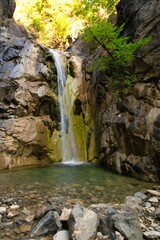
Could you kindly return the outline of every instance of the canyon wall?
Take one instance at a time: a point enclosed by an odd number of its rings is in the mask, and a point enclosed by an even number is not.
[[[10,168],[20,166],[31,165],[35,164],[40,165],[48,164],[48,159],[54,154],[55,148],[52,141],[52,134],[55,129],[58,129],[59,121],[58,99],[56,93],[56,75],[52,59],[49,55],[47,49],[43,48],[37,44],[28,35],[25,29],[21,26],[16,24],[12,17],[15,9],[15,1],[9,0],[1,0],[0,3],[0,169]]]
[[[99,162],[111,169],[119,173],[140,178],[141,179],[156,181],[160,180],[160,13],[160,0],[121,0],[117,7],[118,15],[117,25],[124,24],[123,34],[129,36],[134,41],[141,38],[150,37],[149,43],[139,49],[133,64],[134,71],[136,74],[136,82],[133,87],[128,93],[124,94],[122,98],[117,100],[115,92],[110,90],[102,75],[97,77],[97,83],[95,89],[97,106],[96,110],[99,118],[99,122],[97,134],[98,150],[97,148]]]

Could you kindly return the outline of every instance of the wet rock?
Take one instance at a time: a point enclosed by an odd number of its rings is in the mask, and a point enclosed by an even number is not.
[[[79,205],[75,205],[71,213],[69,220],[69,228],[73,239],[78,240],[94,240],[97,232],[98,223],[98,219],[97,214],[92,211],[85,208]]]
[[[54,233],[59,229],[63,226],[62,225],[59,219],[59,216],[57,212],[53,211],[49,211],[45,216],[44,214],[44,217],[40,219],[40,220],[33,228],[31,233],[31,237],[34,237],[43,235],[47,233]]]

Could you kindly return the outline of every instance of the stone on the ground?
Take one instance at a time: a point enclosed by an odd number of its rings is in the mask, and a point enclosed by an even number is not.
[[[21,212],[26,215],[31,215],[31,211],[26,208],[24,208]]]
[[[47,207],[45,205],[39,204],[38,205],[36,216],[37,220],[38,219],[42,217],[43,217],[43,216],[47,210]]]
[[[134,196],[143,200],[145,200],[147,197],[147,195],[142,192],[136,192],[134,195]]]
[[[160,207],[156,209],[155,214],[158,219],[160,219]]]
[[[124,240],[124,237],[121,235],[122,234],[116,231],[115,233],[116,239],[117,240]]]
[[[24,224],[20,226],[20,232],[23,233],[30,232],[31,228],[31,225]]]
[[[70,240],[70,236],[69,231],[65,230],[61,230],[63,231],[59,231],[54,235],[53,240]]]
[[[8,212],[7,218],[12,218],[18,215],[20,213],[18,211],[14,211],[12,212]]]
[[[141,211],[142,209],[140,205],[142,202],[141,198],[132,196],[129,196],[125,198],[125,203],[124,201],[123,209],[127,211],[131,211],[129,210],[133,211],[137,212],[137,213]]]
[[[156,231],[146,231],[142,234],[146,237],[144,238],[151,239],[155,239],[153,240],[157,239],[160,239],[160,232]]]
[[[0,214],[5,214],[7,211],[6,207],[0,207]]]
[[[109,235],[109,237],[112,233],[112,229],[110,228],[112,225],[112,223],[110,227],[109,225],[108,218],[104,218],[106,219],[101,219],[99,220],[98,231],[102,233],[104,235]]]
[[[128,240],[135,240],[135,239],[139,240],[143,240],[142,231],[140,227],[140,225],[137,216],[134,212],[120,212],[118,213],[110,216],[111,221],[113,221],[114,226],[116,230],[117,230]]]
[[[11,210],[15,210],[19,209],[20,206],[16,204],[15,205],[11,205],[10,208]]]
[[[70,214],[72,210],[70,209],[64,208],[62,211],[61,215],[60,216],[60,221],[68,221]]]
[[[96,236],[98,224],[98,218],[96,213],[91,210],[90,210],[79,205],[75,205],[71,213],[69,220],[69,228],[72,235],[72,238],[75,240],[94,240]]]
[[[155,190],[148,190],[147,192],[158,197],[160,197],[160,192]]]
[[[149,202],[154,203],[158,203],[158,198],[157,197],[153,197],[149,199]]]
[[[26,223],[27,222],[30,222],[34,220],[35,216],[34,214],[32,215],[30,215],[25,218]]]
[[[40,219],[40,221],[36,224],[32,230],[31,234],[30,236],[32,237],[41,236],[48,233],[55,233],[58,229],[62,227],[62,225],[59,219],[59,216],[57,212],[53,211],[49,211],[45,216],[44,214],[44,217]]]

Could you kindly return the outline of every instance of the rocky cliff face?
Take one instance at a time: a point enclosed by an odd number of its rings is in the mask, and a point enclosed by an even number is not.
[[[1,0],[0,3],[0,169],[33,164],[44,164],[48,163],[48,157],[53,151],[53,146],[51,137],[54,129],[57,127],[58,118],[57,105],[57,96],[52,90],[55,84],[54,82],[55,70],[53,66],[52,60],[47,54],[47,50],[39,46],[28,37],[27,33],[23,27],[16,24],[12,18],[15,7],[15,1],[9,0]]]
[[[147,180],[157,181],[160,177],[160,81],[159,83],[160,75],[160,1],[158,0],[139,1],[131,0],[121,0],[117,7],[118,13],[118,24],[125,23],[124,34],[129,36],[134,40],[148,36],[151,36],[151,41],[145,46],[140,49],[134,63],[134,67],[137,77],[137,82],[130,93],[126,94],[120,101],[116,101],[116,97],[112,91],[108,89],[103,80],[102,75],[101,77],[96,85],[97,102],[98,104],[97,109],[99,116],[99,127],[100,131],[97,133],[98,149],[98,157],[99,161],[114,171]]]

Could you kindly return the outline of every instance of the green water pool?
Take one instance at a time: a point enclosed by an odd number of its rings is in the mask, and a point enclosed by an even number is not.
[[[126,196],[131,195],[138,191],[145,190],[152,188],[152,183],[145,182],[137,180],[132,178],[114,174],[101,167],[89,164],[75,165],[66,165],[58,164],[49,167],[28,169],[23,169],[19,170],[0,173],[0,192],[1,196],[11,192],[15,193],[19,193],[24,192],[27,196],[28,192],[36,191],[36,193],[47,198],[48,197],[55,197],[64,196],[70,199],[80,199],[87,205],[95,203],[113,203],[122,202]]]

